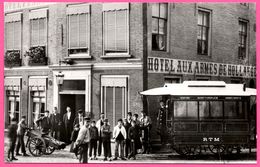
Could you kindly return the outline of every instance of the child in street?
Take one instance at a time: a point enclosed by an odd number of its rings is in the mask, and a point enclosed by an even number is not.
[[[108,121],[107,117],[105,120],[104,118],[104,124],[101,128],[102,141],[103,145],[104,153],[104,161],[108,161],[106,160],[112,161],[111,156],[112,156],[111,153],[111,143],[110,139],[111,133],[110,126],[108,122]]]
[[[127,160],[124,157],[124,148],[126,137],[127,137],[125,128],[124,128],[122,119],[120,119],[119,118],[118,123],[114,128],[113,135],[113,139],[115,139],[115,156],[113,160],[117,160],[117,159],[119,156],[119,146],[120,148],[120,159],[123,160]]]
[[[78,159],[78,148],[75,143],[78,136],[79,131],[80,129],[80,125],[79,124],[75,124],[74,129],[72,132],[71,137],[71,143],[72,141],[71,145],[70,152],[73,152]]]
[[[139,129],[138,128],[136,125],[136,121],[132,121],[131,123],[131,127],[129,129],[128,134],[130,142],[130,152],[131,150],[129,157],[128,155],[128,159],[133,158],[135,161],[136,157],[136,154],[138,146],[139,145],[140,145]]]
[[[92,120],[91,125],[89,129],[90,135],[90,145],[89,154],[90,160],[97,160],[96,155],[97,151],[97,147],[98,133],[98,128],[97,128],[94,120],[93,122]],[[92,149],[93,151],[94,157],[92,157]]]

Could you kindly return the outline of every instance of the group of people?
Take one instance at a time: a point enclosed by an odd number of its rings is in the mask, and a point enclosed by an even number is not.
[[[138,120],[138,114],[133,115],[130,111],[127,115],[127,118],[117,120],[117,125],[112,129],[112,128],[108,120],[102,112],[100,116],[100,119],[96,122],[88,117],[84,117],[83,120],[84,120],[82,125],[78,124],[75,124],[71,137],[72,144],[71,145],[71,152],[74,152],[79,158],[79,163],[87,163],[88,159],[93,160],[97,160],[97,156],[101,156],[102,150],[103,148],[104,161],[110,161],[119,159],[123,160],[130,159],[136,159],[137,149],[143,150],[142,153],[148,153],[148,149],[149,141],[150,136],[149,135],[151,127],[151,119],[143,112],[141,112],[142,117]],[[115,142],[114,157],[112,160],[111,139]]]
[[[72,113],[70,107],[66,108],[66,113],[61,117],[56,106],[51,114],[50,114],[48,110],[45,111],[43,116],[35,120],[35,124],[40,128],[42,133],[50,135],[56,139],[60,140],[63,135],[63,141],[71,145],[70,151],[75,153],[81,163],[88,163],[88,155],[91,160],[96,160],[98,155],[99,157],[103,151],[104,161],[110,161],[119,159],[123,160],[130,159],[136,159],[136,155],[139,149],[141,153],[149,153],[150,137],[150,132],[152,125],[151,118],[145,114],[142,110],[140,119],[138,119],[138,114],[127,113],[127,118],[119,119],[117,121],[117,125],[112,129],[108,119],[105,117],[104,113],[100,113],[100,118],[96,123],[95,120],[91,120],[89,116],[85,116],[83,110],[78,110],[77,114],[72,120]],[[24,135],[27,127],[26,122],[26,117],[23,115],[20,121],[17,125],[17,120],[13,119],[11,121],[8,132],[9,143],[8,154],[8,161],[18,160],[14,155],[15,149],[17,157],[21,155],[19,152],[20,148],[23,156],[29,156],[26,152],[24,140]],[[111,138],[115,143],[114,157],[112,160],[111,145]],[[61,135],[61,130],[64,134]],[[61,129],[61,125],[63,125],[62,130]]]

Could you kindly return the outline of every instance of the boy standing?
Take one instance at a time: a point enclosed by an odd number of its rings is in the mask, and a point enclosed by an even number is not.
[[[130,127],[128,132],[130,143],[131,141],[131,145],[130,149],[131,151],[129,156],[128,157],[129,160],[132,156],[134,160],[136,159],[135,155],[136,157],[137,146],[139,143],[138,141],[140,140],[139,135],[139,130],[137,126],[136,125],[136,121],[132,121],[131,123],[131,127]]]
[[[90,133],[90,147],[89,154],[90,160],[97,160],[96,156],[97,150],[97,146],[98,134],[98,130],[95,124],[95,121],[93,121],[92,120],[91,125],[89,129]],[[92,157],[92,149],[94,152],[94,157]]]
[[[126,131],[123,125],[122,119],[120,119],[119,118],[118,123],[114,128],[113,135],[114,140],[115,138],[115,158],[112,160],[117,160],[117,159],[119,155],[118,150],[120,146],[120,159],[125,160],[127,160],[124,157],[124,143],[126,139]]]
[[[103,145],[104,153],[104,161],[108,160],[108,157],[110,162],[111,160],[111,146],[110,135],[111,137],[110,125],[108,123],[108,119],[106,119],[108,118],[104,119],[104,124],[101,128],[102,141]]]
[[[128,153],[130,153],[130,142],[128,134],[128,131],[131,126],[131,123],[128,123],[127,118],[124,118],[123,123],[123,125],[126,131],[126,135],[125,148],[125,157],[128,157]]]

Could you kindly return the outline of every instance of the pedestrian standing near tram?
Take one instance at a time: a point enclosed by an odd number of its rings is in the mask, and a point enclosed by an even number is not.
[[[157,121],[157,134],[160,135],[162,147],[163,146],[166,144],[166,110],[164,102],[161,99],[160,104],[160,108],[158,112]]]
[[[65,134],[64,139],[64,141],[68,144],[72,143],[70,141],[71,134],[73,130],[73,123],[74,119],[73,121],[72,116],[71,108],[67,106],[66,109],[67,112],[63,115],[64,133],[65,131],[64,136]]]
[[[98,128],[98,156],[101,156],[102,150],[102,137],[101,128],[104,124],[104,121],[105,117],[104,113],[101,113],[100,118],[96,123],[96,127]]]
[[[152,122],[151,123],[151,118],[149,116],[148,117],[144,111],[141,112],[140,123],[141,136],[142,148],[142,153],[146,154],[147,153],[149,152],[148,147],[150,144],[150,133]]]
[[[132,116],[132,112],[128,112],[127,115],[127,121],[130,125],[131,127]]]
[[[11,123],[8,127],[8,157],[7,161],[19,160],[14,156],[14,154],[15,147],[17,136],[17,122],[15,118],[13,118],[11,119]]]
[[[79,150],[79,162],[82,163],[88,163],[88,147],[90,139],[90,135],[89,128],[90,119],[89,117],[85,117],[84,120],[84,125],[81,127],[76,140],[76,144],[79,148],[80,152]]]
[[[36,123],[39,127],[40,125],[41,130],[43,134],[48,135],[50,131],[51,127],[51,121],[49,115],[49,111],[47,110],[45,110],[44,115],[45,116],[41,117],[40,118],[36,120]]]
[[[76,116],[73,122],[73,127],[77,124],[79,124],[80,128],[84,125],[84,114],[82,110],[80,109],[79,108],[78,113],[77,118]]]
[[[21,150],[23,154],[23,156],[29,156],[26,152],[25,146],[24,139],[25,132],[27,128],[27,126],[25,122],[26,118],[26,116],[22,116],[22,117],[19,123],[18,122],[18,127],[17,132],[18,142],[16,148],[16,156],[22,155],[19,152],[21,146]]]
[[[104,118],[104,124],[101,128],[101,133],[103,146],[104,152],[104,161],[110,160],[109,161],[113,160],[110,158],[112,157],[111,152],[111,133],[110,126],[108,122],[108,121],[107,117],[105,120]]]
[[[127,135],[126,136],[126,131],[123,125],[123,121],[124,120],[120,119],[119,118],[118,123],[114,128],[113,135],[113,139],[115,139],[115,156],[113,160],[117,160],[117,159],[119,156],[119,146],[120,148],[120,159],[123,160],[127,160],[124,157],[124,148],[125,142]]]
[[[128,159],[133,158],[134,160],[136,159],[137,149],[140,142],[139,129],[136,125],[136,121],[133,120],[131,123],[131,127],[129,129],[128,134],[130,141],[131,145],[130,149],[131,147],[130,151],[131,151],[128,157]]]

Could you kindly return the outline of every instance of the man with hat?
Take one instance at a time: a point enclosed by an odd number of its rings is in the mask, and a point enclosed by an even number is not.
[[[79,116],[75,117],[73,124],[73,126],[74,128],[76,124],[79,124],[80,128],[84,125],[84,121],[83,112],[80,108],[78,111],[78,115]]]
[[[51,124],[51,136],[55,138],[56,139],[60,140],[60,135],[61,119],[60,114],[58,112],[58,108],[56,107],[54,107],[53,112],[50,116]]]
[[[79,157],[79,162],[82,163],[88,163],[88,146],[90,139],[90,135],[89,128],[90,118],[88,117],[84,117],[84,125],[81,127],[76,140],[76,145],[78,146],[80,150]]]
[[[37,120],[36,121],[37,125],[39,126],[39,122],[40,124],[40,128],[41,126],[42,133],[47,134],[50,132],[51,125],[51,121],[49,115],[49,111],[47,110],[45,110],[44,115],[45,116],[41,117]]]
[[[104,113],[101,113],[100,118],[96,123],[96,127],[98,128],[98,156],[101,156],[102,148],[102,139],[101,132],[101,128],[104,124],[104,121],[105,117]]]
[[[24,139],[25,132],[27,128],[27,126],[25,122],[26,118],[26,116],[22,116],[22,117],[19,123],[18,124],[17,134],[18,142],[16,146],[16,154],[17,156],[22,155],[19,152],[21,146],[21,150],[23,154],[23,156],[30,156],[27,154],[26,153]]]
[[[109,160],[109,161],[113,160],[110,158],[112,157],[111,152],[111,140],[110,142],[111,137],[111,133],[110,126],[108,122],[108,120],[106,117],[104,120],[104,124],[101,128],[101,134],[103,146],[104,152],[104,161]]]

